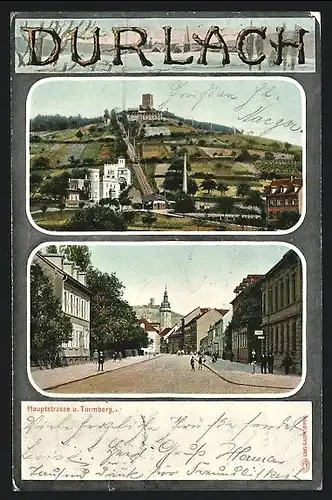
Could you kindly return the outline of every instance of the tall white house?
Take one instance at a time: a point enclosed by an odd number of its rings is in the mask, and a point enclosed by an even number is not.
[[[118,199],[122,190],[128,187],[132,183],[131,178],[131,171],[126,165],[126,161],[124,157],[119,157],[118,162],[113,164],[107,163],[101,169],[97,167],[89,169],[89,177],[85,179],[69,179],[69,184],[67,194],[66,204],[71,207],[78,206],[83,197],[84,193],[88,193],[88,199],[96,204],[103,198]]]

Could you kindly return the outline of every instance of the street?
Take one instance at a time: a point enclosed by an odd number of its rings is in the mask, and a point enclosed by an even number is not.
[[[254,375],[246,372],[229,371],[225,369],[218,369],[221,377],[204,365],[202,370],[197,370],[199,364],[195,364],[195,371],[191,371],[190,364],[190,356],[181,356],[167,354],[133,365],[120,367],[115,370],[63,385],[51,390],[52,393],[82,394],[92,394],[151,393],[186,394],[236,394],[285,393],[296,387],[300,381],[299,377],[279,375],[281,374],[265,375],[258,373]],[[210,362],[209,367],[215,369]]]

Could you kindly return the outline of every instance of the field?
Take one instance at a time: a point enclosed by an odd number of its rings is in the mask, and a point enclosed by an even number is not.
[[[157,143],[143,143],[143,159],[146,159],[156,157],[168,157],[170,154],[170,148],[167,146],[161,143],[155,142]]]
[[[50,168],[58,168],[69,163],[69,159],[72,157],[82,161],[89,158],[99,162],[100,160],[104,160],[114,153],[114,151],[112,143],[107,142],[107,145],[102,142],[96,141],[95,142],[70,144],[66,143],[45,143],[31,144],[30,151],[30,164],[32,170],[38,170],[33,167],[33,162],[35,158],[43,156],[49,159],[50,164]]]
[[[61,215],[60,212],[46,212],[44,215],[41,213],[32,214],[33,219],[37,225],[44,229],[53,230],[61,230],[62,226],[76,213],[76,210],[72,210],[68,211],[63,211]]]

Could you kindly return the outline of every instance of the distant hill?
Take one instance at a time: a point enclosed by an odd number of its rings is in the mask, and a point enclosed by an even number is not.
[[[186,124],[188,124],[195,128],[203,130],[211,130],[211,127],[215,132],[230,133],[228,134],[234,133],[234,129],[235,128],[219,124],[195,120],[190,119],[179,116],[172,113],[168,111],[163,111],[163,116],[170,119],[181,121]],[[235,129],[238,134],[240,131],[239,129]]]
[[[136,306],[132,306],[138,318],[144,318],[149,319],[153,322],[159,322],[160,319],[159,314],[159,305],[153,305],[155,306],[147,305],[138,305]],[[183,316],[184,315],[172,311],[172,323],[174,324],[178,322]]]

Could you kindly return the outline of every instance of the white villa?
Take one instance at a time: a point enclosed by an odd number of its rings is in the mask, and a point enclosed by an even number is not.
[[[112,164],[105,164],[102,168],[102,173],[99,167],[91,168],[89,170],[89,178],[87,175],[85,179],[69,179],[69,186],[67,192],[66,206],[70,207],[78,206],[83,194],[85,193],[87,199],[96,204],[102,199],[105,198],[118,199],[122,190],[131,185],[131,171],[126,165],[124,157],[118,158],[118,163]]]

